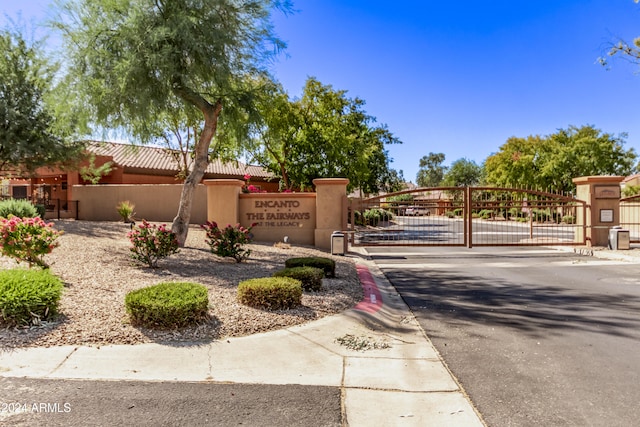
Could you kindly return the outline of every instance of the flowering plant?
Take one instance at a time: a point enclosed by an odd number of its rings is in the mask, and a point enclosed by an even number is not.
[[[244,175],[245,184],[242,188],[242,192],[247,193],[257,193],[264,192],[257,187],[251,184],[250,183],[251,175],[247,174]]]
[[[250,230],[256,225],[255,223],[246,229],[239,224],[233,226],[229,224],[227,227],[221,230],[218,226],[216,222],[207,221],[207,223],[201,226],[206,232],[207,239],[206,242],[210,247],[213,254],[222,257],[229,257],[234,258],[238,264],[249,257],[251,250],[243,248],[244,245],[250,243],[253,237]]]
[[[179,252],[179,246],[176,235],[171,231],[166,228],[166,223],[158,226],[149,223],[143,219],[141,225],[134,227],[127,235],[132,244],[131,250],[131,257],[135,260],[146,264],[152,268],[157,268],[157,263],[160,258],[163,258],[175,253]]]
[[[34,264],[39,266],[44,269],[49,267],[42,257],[50,252],[60,244],[55,240],[63,233],[53,229],[53,223],[45,223],[40,217],[30,218],[23,218],[12,216],[8,219],[0,218],[0,243],[2,254],[16,259],[18,263],[22,261],[27,261],[30,267]]]

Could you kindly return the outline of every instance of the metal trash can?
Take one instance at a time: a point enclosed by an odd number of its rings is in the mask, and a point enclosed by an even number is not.
[[[345,238],[344,233],[338,231],[334,231],[331,236],[331,255],[345,255]]]
[[[630,235],[629,230],[625,230],[618,226],[616,226],[609,230],[609,249],[616,250],[630,250]]]

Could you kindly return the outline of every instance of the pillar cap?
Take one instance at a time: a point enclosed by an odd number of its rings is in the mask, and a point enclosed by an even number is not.
[[[573,178],[572,180],[576,185],[595,184],[618,184],[626,178],[623,176],[585,176],[583,177]]]
[[[319,185],[346,185],[349,183],[349,179],[345,178],[317,178],[312,181],[314,185],[318,186]]]
[[[202,181],[204,185],[213,186],[239,186],[241,187],[245,185],[245,182],[241,180],[237,179],[207,179]]]

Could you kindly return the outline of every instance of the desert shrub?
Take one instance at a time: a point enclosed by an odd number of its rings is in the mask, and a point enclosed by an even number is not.
[[[157,263],[159,259],[166,257],[179,251],[179,245],[175,234],[166,228],[165,224],[158,226],[149,223],[144,219],[139,226],[135,226],[127,235],[132,245],[130,249],[132,258],[153,268],[157,268]]]
[[[224,229],[220,229],[216,222],[208,222],[200,227],[206,231],[207,238],[206,242],[210,247],[211,252],[216,255],[222,257],[229,257],[234,259],[239,263],[249,257],[251,250],[244,247],[247,244],[251,242],[252,238],[251,230],[254,224],[247,228],[237,224],[234,226],[229,225]]]
[[[386,210],[377,208],[365,210],[363,215],[365,223],[370,225],[375,226],[380,222],[389,221],[393,219],[393,213]]]
[[[324,276],[324,270],[314,267],[293,267],[291,268],[287,268],[277,271],[273,275],[273,277],[288,277],[296,279],[300,281],[302,286],[302,289],[308,291],[319,291],[322,287],[322,280]]]
[[[454,218],[456,216],[454,211],[446,211],[445,214],[446,217],[450,218]]]
[[[135,206],[131,201],[125,200],[127,201],[120,201],[116,207],[117,212],[122,218],[125,223],[129,223],[133,222],[133,219]]]
[[[26,200],[20,199],[9,199],[0,201],[0,217],[4,218],[8,218],[11,216],[22,218],[31,218],[39,216],[38,211],[34,205],[30,202]]]
[[[453,210],[454,216],[462,216],[462,213],[463,209],[461,208],[457,208]]]
[[[209,305],[207,288],[201,284],[186,282],[164,282],[157,285],[143,288],[129,292],[125,297],[125,306],[132,323],[149,327],[180,327],[195,323],[206,317]]]
[[[488,219],[493,218],[493,214],[494,214],[493,210],[487,209],[482,209],[478,214],[480,218],[484,219]]]
[[[25,324],[37,324],[41,320],[51,319],[58,312],[58,304],[63,288],[62,281],[47,270],[10,269],[0,271],[0,323],[5,323],[10,325]]]
[[[332,259],[324,257],[300,257],[296,258],[290,258],[285,261],[285,267],[289,268],[298,267],[313,267],[322,269],[324,272],[326,277],[335,277],[335,261]]]
[[[289,277],[266,277],[246,280],[239,283],[238,288],[238,299],[240,303],[253,307],[271,310],[289,309],[301,304],[302,289],[302,285],[299,280]]]
[[[354,212],[354,219],[355,225],[358,225],[363,226],[364,224],[364,219],[363,215],[360,211],[356,210]],[[349,221],[351,218],[351,216],[349,216]]]
[[[575,216],[570,215],[566,215],[562,217],[562,222],[566,224],[574,224],[576,223],[576,219]]]
[[[34,264],[46,269],[48,266],[43,257],[59,245],[56,239],[63,233],[53,229],[53,223],[45,223],[40,217],[30,218],[22,218],[15,216],[8,219],[0,218],[0,244],[2,254],[13,258],[20,262],[24,261],[28,263],[30,267]]]
[[[45,218],[46,212],[46,206],[43,204],[36,204],[34,205],[33,205],[36,210],[37,216],[43,219]]]

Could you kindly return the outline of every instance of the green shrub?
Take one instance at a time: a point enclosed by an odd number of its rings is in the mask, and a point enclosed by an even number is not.
[[[323,257],[301,257],[297,258],[290,258],[285,261],[285,267],[289,268],[298,267],[313,267],[321,269],[325,272],[325,277],[335,277],[335,261],[329,258]]]
[[[446,217],[450,218],[454,218],[456,216],[454,212],[455,211],[446,211],[445,214]]]
[[[45,218],[46,212],[46,208],[44,204],[35,204],[34,207],[36,209],[37,215],[38,216],[43,219]]]
[[[30,202],[26,200],[20,199],[9,199],[0,201],[0,217],[4,218],[8,218],[12,215],[21,218],[32,218],[38,216],[38,212],[34,205]]]
[[[0,271],[0,323],[6,323],[11,325],[36,323],[40,320],[50,319],[57,313],[58,304],[63,288],[63,282],[47,270],[10,269]]]
[[[159,226],[153,225],[144,220],[139,226],[135,226],[127,235],[132,245],[130,248],[131,257],[135,260],[145,264],[152,268],[157,268],[157,262],[160,259],[179,252],[179,245],[175,233],[166,228],[165,223]]]
[[[294,267],[290,268],[286,268],[278,271],[273,274],[273,277],[288,277],[296,279],[301,282],[303,290],[310,291],[319,291],[322,287],[322,280],[324,276],[324,270],[314,267]]]
[[[206,242],[210,247],[212,253],[221,257],[229,257],[234,259],[238,263],[249,257],[251,250],[243,246],[250,243],[253,237],[250,230],[257,224],[252,224],[250,227],[246,228],[237,223],[235,226],[228,225],[222,230],[218,227],[217,222],[208,222],[200,227],[206,231],[207,238]]]
[[[461,208],[457,208],[453,210],[454,216],[462,216],[462,213],[463,209]]]
[[[576,219],[575,216],[570,215],[566,215],[562,217],[562,222],[566,224],[574,224],[576,223]]]
[[[482,209],[478,214],[480,218],[484,219],[488,219],[493,218],[494,213],[493,210],[487,209]]]
[[[209,305],[207,288],[201,284],[186,282],[164,282],[157,285],[132,291],[125,296],[125,307],[133,324],[137,324],[149,327],[179,327],[194,323],[206,317]]]
[[[253,307],[270,310],[289,309],[301,304],[302,289],[302,285],[299,280],[288,277],[269,277],[263,278],[250,279],[239,283],[238,288],[238,299],[240,303]]]
[[[364,220],[368,225],[375,226],[380,222],[389,221],[393,219],[393,213],[386,210],[377,208],[370,209],[366,210],[363,215]]]

